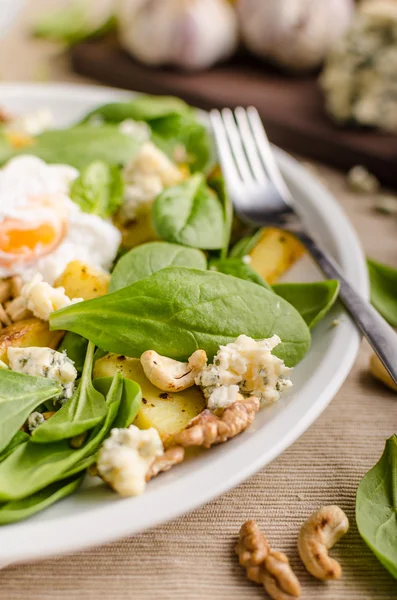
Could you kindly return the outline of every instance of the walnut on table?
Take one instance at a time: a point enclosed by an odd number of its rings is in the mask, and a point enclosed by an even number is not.
[[[240,528],[239,540],[235,548],[237,554],[239,558],[240,565],[246,569],[248,579],[260,585],[262,585],[273,600],[292,600],[299,597],[301,593],[301,588],[298,580],[290,567],[287,555],[271,549],[264,534],[259,528],[255,521],[249,520]]]
[[[246,398],[239,394],[238,400],[224,410],[223,414],[219,416],[214,415],[210,410],[206,409],[191,421],[186,429],[174,435],[173,438],[174,443],[183,447],[198,446],[209,448],[213,445],[225,442],[230,439],[236,436],[247,428],[253,421],[260,407],[259,400],[253,396]]]

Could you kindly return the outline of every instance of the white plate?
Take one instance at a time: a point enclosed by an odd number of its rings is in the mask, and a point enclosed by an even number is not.
[[[275,458],[299,437],[314,421],[333,398],[349,372],[359,348],[360,336],[341,306],[337,305],[324,321],[314,329],[312,350],[293,373],[294,392],[276,405],[260,412],[250,430],[226,444],[216,447],[154,480],[143,496],[131,499],[120,499],[95,480],[85,486],[76,494],[29,520],[0,528],[0,563],[7,563],[31,559],[72,551],[133,534],[166,521],[195,508],[236,485]],[[368,282],[364,257],[355,233],[339,205],[321,185],[290,156],[278,149],[277,156],[282,170],[310,230],[333,255],[362,296],[368,297]],[[85,112],[97,105],[131,96],[128,92],[90,86],[58,85],[1,85],[0,90],[0,105],[16,112],[24,112],[46,106],[54,112],[59,125],[66,125],[83,116]],[[316,270],[307,263],[294,268],[295,280],[306,280],[319,277]],[[332,326],[334,319],[341,319],[337,327]]]

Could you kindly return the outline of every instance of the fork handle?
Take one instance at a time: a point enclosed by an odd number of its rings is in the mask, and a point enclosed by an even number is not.
[[[387,370],[396,385],[397,383],[397,334],[372,305],[356,292],[344,276],[340,268],[332,258],[318,246],[316,242],[305,232],[295,232],[295,235],[300,239],[326,276],[330,278],[339,280],[340,284],[340,290],[339,297]]]

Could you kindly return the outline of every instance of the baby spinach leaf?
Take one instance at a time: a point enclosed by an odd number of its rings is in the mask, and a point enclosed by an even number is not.
[[[273,289],[276,294],[282,297],[295,307],[304,319],[309,328],[313,328],[318,322],[324,318],[334,304],[338,296],[340,285],[337,280],[326,280],[326,281],[307,283],[282,283],[273,285]]]
[[[142,395],[140,386],[135,382],[127,378],[123,378],[123,390],[120,405],[117,416],[113,424],[113,427],[124,428],[129,426],[135,419],[140,409],[142,402]],[[113,378],[111,377],[104,377],[100,378],[96,378],[93,383],[96,389],[106,396],[109,391]]]
[[[55,312],[50,317],[51,329],[66,329],[84,336],[100,347],[132,357],[138,357],[145,351],[151,349],[163,355],[179,360],[185,360],[197,349],[204,349],[211,360],[221,345],[231,342],[243,333],[255,339],[262,339],[278,333],[282,341],[275,351],[289,366],[295,366],[303,357],[310,347],[310,332],[305,322],[293,306],[273,293],[256,284],[219,273],[176,267],[169,267],[116,292],[96,299],[75,304]]]
[[[207,261],[204,253],[199,250],[165,242],[150,242],[132,249],[119,260],[112,274],[109,287],[109,293],[127,286],[139,280],[149,276],[155,272],[170,266],[182,266],[205,270],[207,265]]]
[[[107,408],[104,396],[94,388],[91,377],[92,377],[93,359],[95,346],[89,342],[82,375],[76,390],[71,399],[66,402],[62,406],[52,417],[43,423],[34,430],[31,437],[33,442],[42,443],[52,442],[77,436],[94,427],[104,420],[107,412]]]
[[[35,138],[35,144],[22,149],[21,154],[33,154],[48,163],[59,163],[71,165],[80,170],[95,160],[101,160],[108,164],[125,165],[139,150],[141,143],[130,136],[121,132],[117,126],[111,125],[104,125],[100,127],[93,127],[89,125],[80,125],[72,128],[46,131]]]
[[[73,361],[76,369],[81,373],[83,369],[86,355],[87,351],[88,342],[89,341],[78,335],[67,331],[58,349],[59,353],[65,351],[69,359]]]
[[[364,476],[359,485],[356,498],[356,519],[359,532],[364,540],[386,569],[397,579],[397,436],[393,435],[387,442],[382,456],[377,464]]]
[[[31,412],[45,401],[60,395],[63,389],[59,383],[53,380],[40,377],[35,377],[7,370],[1,370],[0,375],[0,453],[6,448],[15,434],[25,422]]]
[[[79,177],[71,184],[70,195],[71,199],[85,212],[98,215],[102,218],[106,218],[110,217],[119,209],[123,202],[124,185],[119,166],[110,165],[105,162],[100,160],[96,160],[83,168]]]
[[[4,450],[0,453],[0,462],[6,458],[14,451],[16,447],[30,439],[30,435],[22,430],[18,430]]]
[[[241,238],[233,247],[230,252],[230,258],[242,258],[250,253],[250,252],[255,246],[261,237],[264,229],[260,229],[252,235]]]
[[[123,386],[123,378],[119,373],[114,376],[113,381],[106,399],[108,410],[105,421],[90,432],[87,442],[80,449],[73,449],[66,440],[44,444],[38,444],[31,441],[21,444],[0,464],[0,501],[17,500],[31,495],[51,484],[75,473],[78,464],[81,469],[86,468],[83,459],[95,453],[108,435],[119,410]]]
[[[27,498],[6,502],[0,506],[0,525],[13,523],[32,516],[50,506],[59,500],[75,492],[81,484],[84,477],[79,475],[52,484],[40,491]]]
[[[372,260],[368,260],[368,265],[371,288],[371,301],[374,306],[380,313],[393,327],[397,327],[397,270],[388,266]]]
[[[224,213],[224,220],[225,224],[224,229],[224,236],[223,245],[221,249],[221,258],[226,259],[228,253],[233,223],[233,206],[227,190],[224,178],[220,175],[216,175],[209,178],[208,184],[216,193],[223,207]]]
[[[90,121],[93,117],[100,117],[107,123],[119,123],[127,118],[148,123],[152,132],[152,141],[172,159],[175,159],[175,152],[182,147],[186,153],[186,161],[193,171],[202,171],[207,165],[211,156],[211,143],[207,128],[198,121],[195,110],[178,98],[157,96],[139,95],[128,102],[110,103],[91,111],[84,119],[85,123]]]
[[[159,236],[167,241],[202,249],[219,249],[223,247],[224,241],[225,222],[222,206],[214,191],[207,187],[203,174],[196,174],[188,180],[178,185],[165,189],[156,199],[153,205],[152,213],[154,226]]]
[[[251,267],[240,259],[236,258],[227,258],[225,259],[213,260],[210,264],[210,270],[213,270],[255,283],[271,291],[271,286]]]

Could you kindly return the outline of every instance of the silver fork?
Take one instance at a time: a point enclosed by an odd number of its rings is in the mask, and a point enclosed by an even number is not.
[[[302,242],[328,278],[337,279],[340,283],[340,298],[386,368],[393,380],[397,385],[397,334],[371,305],[354,290],[333,258],[316,243],[304,228],[299,216],[294,209],[294,201],[277,165],[272,149],[262,124],[258,111],[252,107],[245,109],[240,107],[233,112],[229,109],[211,111],[210,116],[220,162],[235,210],[244,221],[257,226],[272,225],[285,228],[293,232]]]

